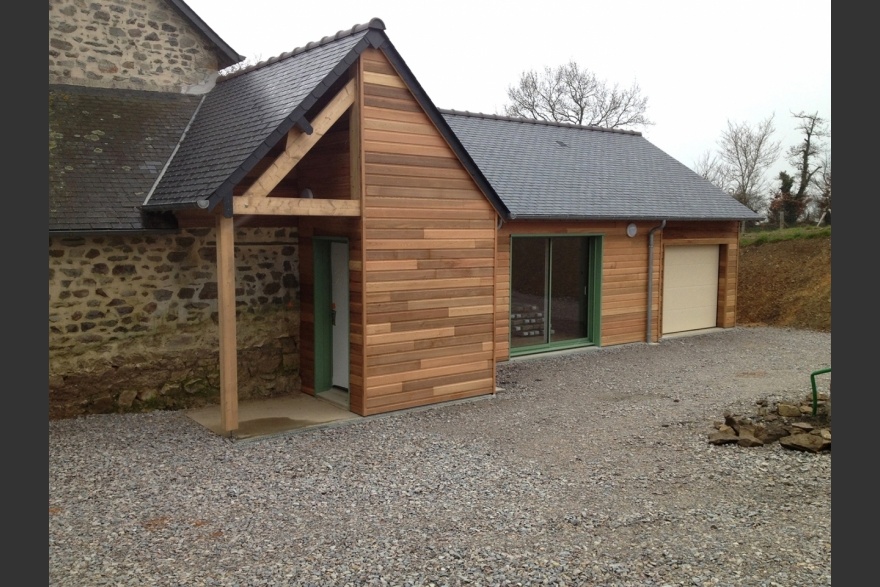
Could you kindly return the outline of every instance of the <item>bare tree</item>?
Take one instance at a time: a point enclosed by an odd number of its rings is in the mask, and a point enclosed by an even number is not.
[[[693,165],[693,170],[698,174],[724,191],[730,191],[730,180],[727,168],[718,157],[718,156],[707,149]]]
[[[826,139],[831,136],[827,120],[819,116],[818,112],[808,113],[802,111],[791,115],[799,120],[796,128],[802,133],[802,140],[797,144],[790,147],[787,152],[787,161],[796,170],[797,190],[793,192],[792,197],[802,204],[805,209],[818,194],[810,193],[815,185],[816,178],[821,175],[824,167],[823,153],[827,143]]]
[[[770,191],[765,172],[776,162],[780,152],[780,142],[771,140],[775,130],[773,122],[774,114],[753,126],[746,122],[736,122],[728,120],[727,127],[718,143],[718,158],[728,181],[727,191],[738,200],[753,210],[760,211],[766,206],[766,194]]]
[[[816,225],[820,225],[823,221],[831,225],[831,163],[830,152],[826,151],[823,155],[821,169],[812,179],[813,184],[813,188],[817,191],[817,195],[813,199],[813,203],[818,220]]]
[[[509,86],[507,92],[510,103],[504,107],[506,115],[549,121],[614,128],[641,127],[653,124],[646,116],[648,98],[642,95],[640,86],[634,82],[629,88],[621,89],[618,84],[610,85],[572,60],[567,64],[553,68],[547,67],[540,73],[534,70],[522,73],[518,84]]]

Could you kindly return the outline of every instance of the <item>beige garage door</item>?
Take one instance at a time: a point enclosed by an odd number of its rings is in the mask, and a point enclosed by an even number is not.
[[[664,259],[662,330],[663,334],[667,334],[712,327],[716,327],[719,256],[719,245],[700,245],[698,246],[666,246]]]

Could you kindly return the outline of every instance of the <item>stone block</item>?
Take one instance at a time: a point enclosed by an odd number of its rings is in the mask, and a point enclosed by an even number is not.
[[[120,392],[117,402],[118,406],[124,410],[130,409],[134,401],[138,394],[137,391],[131,389],[127,389]]]
[[[777,412],[780,416],[787,417],[801,417],[801,411],[799,407],[795,405],[789,404],[781,403],[777,405]]]

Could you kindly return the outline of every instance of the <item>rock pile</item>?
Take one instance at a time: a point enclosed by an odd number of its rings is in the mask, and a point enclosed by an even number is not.
[[[765,399],[757,400],[757,415],[745,417],[726,412],[723,421],[714,422],[715,431],[708,435],[708,443],[716,445],[735,443],[744,447],[755,447],[776,442],[788,449],[814,452],[831,451],[831,405],[830,394],[818,393],[816,416],[813,415],[813,398],[811,392],[801,402],[787,403],[781,402],[774,404]]]

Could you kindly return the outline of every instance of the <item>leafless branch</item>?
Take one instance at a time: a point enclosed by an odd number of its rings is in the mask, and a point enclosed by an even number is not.
[[[642,95],[641,87],[636,83],[624,89],[617,85],[610,86],[603,80],[598,79],[594,73],[580,66],[573,60],[554,68],[547,67],[540,73],[533,70],[522,73],[518,83],[508,88],[509,103],[505,108],[506,115],[583,125],[592,125],[610,128],[644,127],[653,124],[647,117],[648,98]]]
[[[779,142],[771,140],[775,130],[773,122],[775,116],[771,116],[753,126],[746,122],[727,121],[727,127],[718,143],[718,157],[730,182],[730,190],[737,199],[754,210],[760,210],[765,206],[769,185],[765,177],[768,169],[777,161],[781,147]]]
[[[821,155],[830,134],[827,120],[819,116],[818,112],[808,113],[802,111],[791,115],[798,120],[797,128],[803,136],[801,142],[790,147],[787,152],[788,161],[796,171],[798,180],[798,187],[795,196],[798,200],[803,200],[809,197],[808,191],[813,182],[814,177],[822,171]]]

